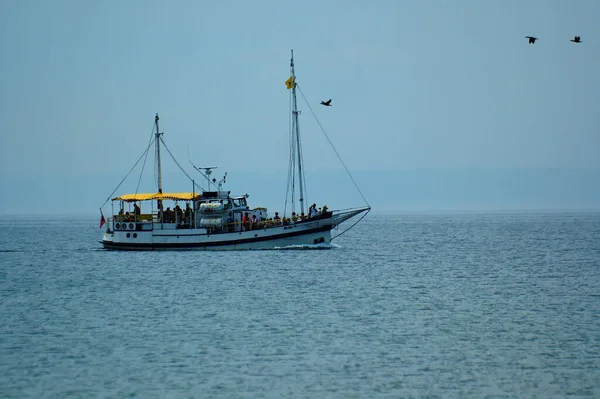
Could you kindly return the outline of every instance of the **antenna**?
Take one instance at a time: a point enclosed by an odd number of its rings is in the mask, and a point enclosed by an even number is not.
[[[207,179],[207,188],[210,192],[210,188],[211,182],[214,184],[216,183],[216,179],[213,178],[211,181],[211,178],[212,170],[217,168],[216,166],[204,167],[198,167],[192,163],[193,167],[203,176]]]
[[[218,186],[219,191],[220,191],[223,184],[226,183],[227,172],[226,171],[222,179],[219,181]]]
[[[188,146],[188,159],[190,163],[201,175],[207,179],[207,190],[210,191],[210,187],[211,183],[216,186],[219,192],[224,183],[226,183],[227,171],[221,180],[217,183],[216,178],[210,178],[213,169],[217,169],[217,166],[203,167],[197,167],[191,160]]]

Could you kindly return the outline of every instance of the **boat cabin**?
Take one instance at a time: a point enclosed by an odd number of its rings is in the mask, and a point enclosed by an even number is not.
[[[266,208],[258,208],[250,209],[247,201],[248,195],[238,196],[231,196],[229,191],[206,191],[200,194],[190,193],[163,193],[141,194],[128,194],[113,198],[113,216],[108,221],[113,231],[125,230],[140,231],[187,229],[203,229],[210,233],[242,231],[248,228],[242,225],[252,219],[264,223],[268,221],[268,212]]]

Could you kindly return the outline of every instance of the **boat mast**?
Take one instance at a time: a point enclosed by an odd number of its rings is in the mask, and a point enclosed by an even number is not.
[[[300,199],[299,197],[300,209],[300,213],[304,212],[304,172],[302,166],[302,156],[300,135],[298,119],[299,111],[297,110],[296,87],[296,79],[294,69],[293,50],[291,50],[291,73],[293,85],[292,89],[293,107],[292,112],[293,118],[293,122],[292,133],[296,140],[297,160],[298,169],[299,189]]]
[[[163,133],[159,133],[159,117],[158,112],[155,117],[155,126],[156,130],[155,137],[157,168],[158,193],[162,193],[162,171],[161,167],[160,146],[160,135]]]

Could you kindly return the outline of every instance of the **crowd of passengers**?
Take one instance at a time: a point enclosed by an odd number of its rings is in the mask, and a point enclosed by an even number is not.
[[[302,212],[299,216],[293,211],[290,218],[280,217],[277,211],[273,218],[264,218],[261,211],[258,218],[255,214],[250,217],[249,212],[245,212],[242,218],[241,225],[243,231],[262,229],[270,227],[284,226],[301,222],[314,218],[320,217],[324,215],[328,212],[328,208],[325,204],[322,208],[317,209],[316,204],[312,204],[309,208],[307,216]],[[189,203],[186,203],[185,211],[177,204],[172,211],[170,207],[163,211],[162,204],[159,204],[158,221],[165,223],[185,223],[190,224],[192,219],[192,209]],[[134,203],[134,210],[133,215],[121,208],[119,214],[119,220],[124,221],[133,221],[141,214],[141,210],[137,203]],[[226,229],[233,232],[235,224],[233,217],[233,213],[229,212],[226,223]]]
[[[169,207],[165,210],[159,209],[158,216],[159,222],[168,223],[176,223],[174,222],[191,224],[192,210],[189,203],[186,203],[186,207],[184,211],[177,203],[173,210]]]
[[[191,223],[192,217],[192,209],[189,203],[186,203],[186,207],[183,211],[178,204],[172,209],[169,207],[164,211],[161,203],[159,203],[158,220],[164,223],[175,223],[176,221],[179,223]],[[134,221],[141,213],[141,209],[137,203],[134,203],[133,208],[133,213],[125,212],[123,208],[120,209],[117,220],[126,221]]]
[[[254,213],[251,217],[247,211],[242,217],[241,226],[243,231],[262,229],[272,227],[285,226],[302,222],[313,218],[317,218],[328,213],[328,207],[325,205],[317,210],[316,204],[312,204],[307,215],[302,212],[299,216],[293,211],[290,218],[280,217],[278,212],[275,212],[274,218],[264,218],[261,211],[258,217]],[[229,212],[226,222],[226,231],[234,231],[235,224],[232,212]]]

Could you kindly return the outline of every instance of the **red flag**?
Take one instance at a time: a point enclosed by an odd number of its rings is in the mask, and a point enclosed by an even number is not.
[[[102,210],[101,212],[100,227],[101,229],[102,227],[105,223],[106,221],[104,216],[103,215]]]

